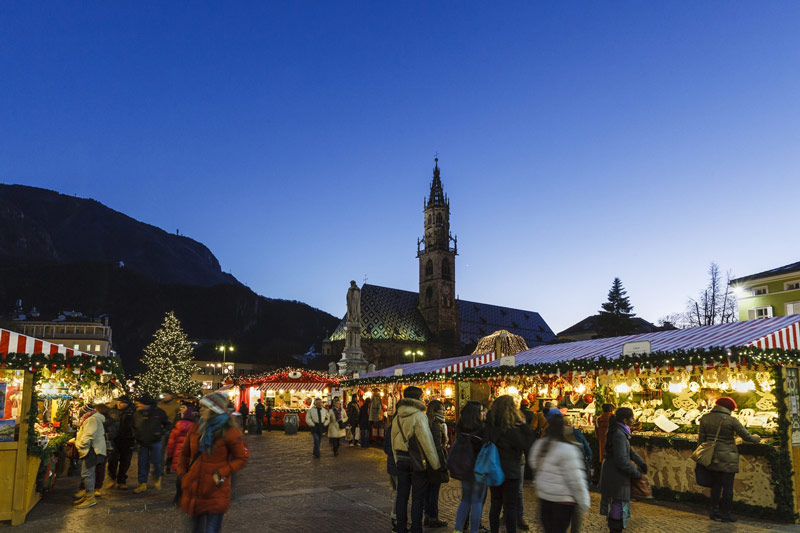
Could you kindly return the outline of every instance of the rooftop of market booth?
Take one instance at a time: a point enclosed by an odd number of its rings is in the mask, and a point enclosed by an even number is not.
[[[495,353],[486,353],[488,354],[470,355],[439,359],[427,360],[414,363],[408,363],[396,365],[360,376],[360,378],[387,377],[394,376],[397,370],[401,369],[403,375],[433,372],[449,372],[453,371],[457,372],[467,368],[485,365],[495,359]]]
[[[789,349],[800,349],[800,315],[787,316],[738,322],[709,326],[664,331],[541,346],[516,354],[516,365],[531,364],[553,363],[578,359],[595,359],[600,357],[615,359],[623,355],[623,347],[626,343],[647,341],[651,342],[651,352],[665,352],[681,350],[699,350],[714,347],[732,347],[755,346],[764,349],[776,348]],[[496,367],[501,363],[498,359],[481,365],[487,367]]]

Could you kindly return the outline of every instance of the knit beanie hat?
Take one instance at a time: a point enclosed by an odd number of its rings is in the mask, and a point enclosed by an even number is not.
[[[563,417],[562,413],[558,409],[552,408],[548,410],[549,411],[545,414],[545,418],[549,425],[553,420],[554,419],[558,417]]]
[[[227,412],[228,399],[221,393],[216,392],[207,395],[201,399],[200,404],[208,408],[217,414],[222,414]]]
[[[719,406],[726,408],[732,412],[737,409],[737,404],[732,398],[728,397],[722,397],[717,399],[715,403]]]

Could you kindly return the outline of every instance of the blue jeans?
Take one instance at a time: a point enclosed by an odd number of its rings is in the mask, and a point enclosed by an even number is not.
[[[422,533],[423,503],[424,490],[426,481],[426,476],[424,472],[413,472],[410,460],[401,459],[397,461],[398,479],[397,494],[395,502],[397,531],[406,531],[408,518],[408,505],[409,495],[411,498],[411,533]]]
[[[221,524],[224,515],[222,513],[214,514],[211,513],[192,517],[192,533],[217,533],[221,531]]]
[[[312,434],[314,442],[313,455],[319,457],[320,455],[320,444],[322,436],[322,434],[317,432],[317,431],[312,430]]]
[[[462,493],[461,501],[457,510],[455,526],[455,530],[462,532],[468,516],[470,521],[470,529],[471,533],[478,533],[482,515],[483,505],[487,488],[485,485],[478,483],[471,477],[470,479],[461,481]]]
[[[151,463],[154,468],[154,478],[159,480],[162,476],[161,447],[161,442],[157,441],[148,445],[140,445],[138,453],[138,481],[140,484],[147,483]]]
[[[81,459],[81,477],[83,484],[83,486],[87,494],[91,494],[95,492],[96,472],[99,464],[104,469],[105,456],[101,455],[96,455],[93,448],[90,448],[89,452]]]
[[[517,503],[517,518],[518,522],[522,522],[524,519],[524,512],[523,489],[525,465],[521,465],[521,473],[519,481],[519,495]]]

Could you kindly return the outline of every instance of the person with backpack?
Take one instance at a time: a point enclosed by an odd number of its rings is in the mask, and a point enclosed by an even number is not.
[[[735,402],[731,397],[721,397],[715,401],[715,407],[701,418],[698,436],[698,445],[713,439],[716,443],[714,448],[712,462],[706,469],[712,474],[710,520],[732,523],[737,521],[730,515],[733,497],[733,487],[735,474],[739,471],[739,455],[735,440],[736,434],[746,442],[756,443],[760,441],[760,437],[749,433],[736,418],[730,415],[738,408]]]
[[[644,461],[630,446],[631,427],[635,420],[632,409],[625,407],[620,407],[609,419],[609,427],[606,439],[605,454],[601,469],[600,484],[601,500],[600,509],[601,515],[608,517],[608,525],[611,533],[619,533],[626,528],[627,522],[631,516],[630,504],[631,496],[631,479],[640,479],[647,471],[647,467]]]
[[[462,495],[456,514],[455,533],[462,533],[465,529],[468,519],[471,533],[478,533],[487,487],[476,481],[474,474],[475,460],[483,445],[485,433],[482,417],[482,405],[475,401],[470,401],[463,407],[456,431],[456,439],[448,457],[448,468],[452,477],[461,481]]]
[[[532,430],[526,425],[513,397],[508,395],[503,395],[494,400],[487,420],[486,439],[496,447],[503,476],[503,482],[496,486],[490,486],[491,503],[489,516],[491,533],[498,533],[501,508],[504,515],[507,533],[517,533],[519,485],[522,474],[522,459],[525,451],[529,450],[534,440]]]
[[[441,466],[425,410],[425,405],[421,400],[423,391],[419,387],[411,386],[404,389],[403,398],[398,403],[397,413],[393,421],[391,435],[392,447],[398,474],[398,483],[396,503],[397,531],[407,532],[408,512],[408,500],[411,495],[411,533],[422,533],[423,503],[423,495],[426,478],[426,464],[433,470],[439,470]]]
[[[423,508],[424,520],[423,524],[425,527],[436,528],[447,526],[447,522],[439,519],[439,494],[443,478],[449,477],[446,470],[429,471],[424,493],[424,503]],[[445,421],[444,406],[440,400],[432,400],[427,407],[427,413],[429,425],[440,463],[443,469],[446,462],[446,447],[448,442],[447,429]]]
[[[578,444],[567,438],[571,432],[562,415],[557,409],[551,409],[548,413],[548,428],[545,437],[537,440],[529,453],[529,464],[535,472],[535,482],[540,504],[540,519],[545,533],[565,533],[576,514],[583,515],[590,505],[590,500],[582,451]]]

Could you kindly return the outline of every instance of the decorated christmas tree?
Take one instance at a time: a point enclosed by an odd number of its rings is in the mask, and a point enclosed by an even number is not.
[[[182,329],[180,322],[171,311],[166,314],[160,329],[155,332],[153,341],[143,351],[142,363],[147,367],[145,372],[137,376],[139,394],[146,394],[156,399],[163,390],[170,390],[177,394],[196,395],[200,392],[199,384],[191,380],[192,373],[197,369],[192,356],[193,347],[186,334]]]

